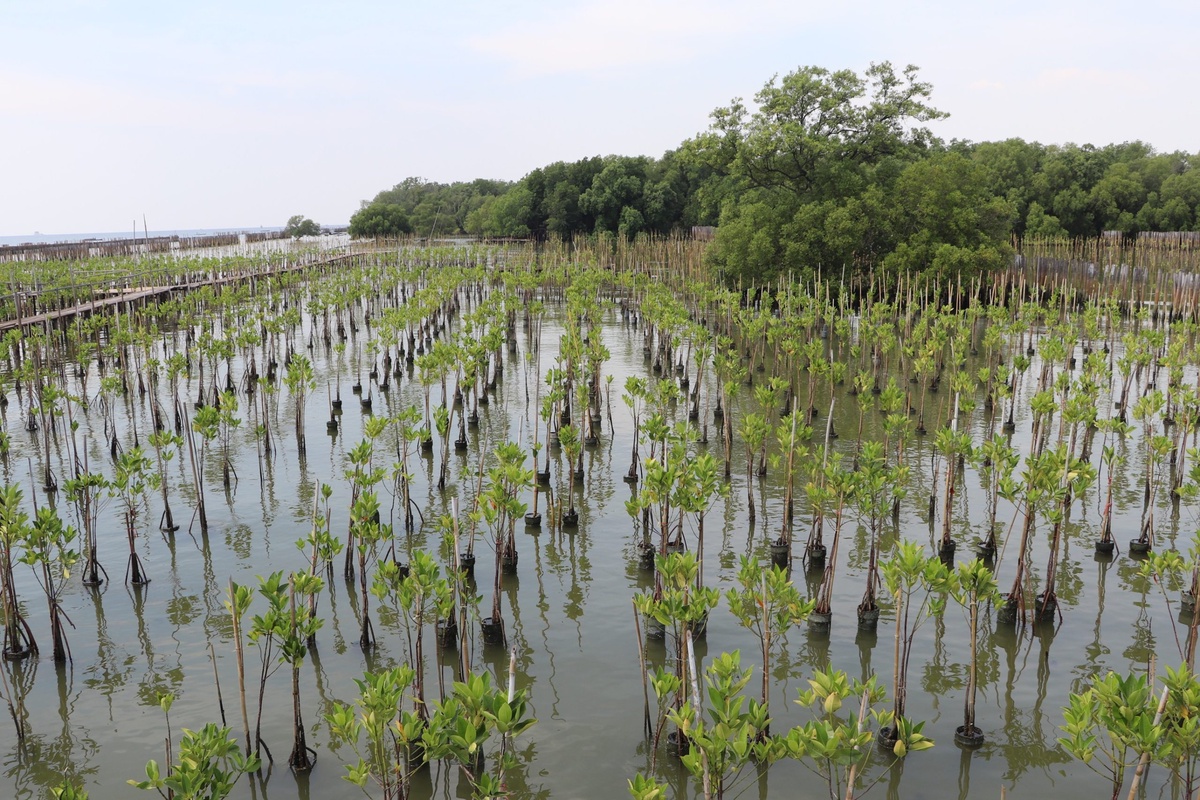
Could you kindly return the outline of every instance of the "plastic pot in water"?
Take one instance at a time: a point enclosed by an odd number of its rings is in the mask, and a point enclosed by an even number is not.
[[[1044,592],[1036,597],[1033,616],[1035,621],[1047,621],[1053,619],[1058,609],[1057,598],[1046,598]]]
[[[437,641],[443,649],[449,649],[456,646],[458,637],[458,625],[456,621],[450,622],[443,620],[439,620],[436,624]]]
[[[502,571],[507,574],[515,573],[517,567],[519,553],[515,552],[501,554],[501,563]]]
[[[644,570],[653,570],[655,566],[655,559],[657,552],[653,546],[645,543],[638,544],[638,559],[640,568]]]
[[[468,577],[473,577],[475,569],[476,557],[473,553],[460,553],[460,568],[464,575]]]
[[[956,744],[965,748],[976,748],[980,746],[984,743],[984,734],[978,727],[972,726],[969,730],[964,726],[958,726],[955,731],[954,739]]]
[[[540,529],[541,525],[542,515],[538,513],[529,512],[525,514],[525,524],[527,528]]]
[[[807,622],[810,628],[815,628],[821,630],[827,629],[831,626],[832,616],[831,612],[814,612],[809,615]]]
[[[1116,544],[1115,540],[1111,539],[1099,539],[1095,541],[1095,553],[1102,555],[1111,555],[1114,553]]]
[[[873,631],[877,629],[880,612],[879,608],[872,608],[870,609],[860,609],[858,612],[858,629],[866,631]]]
[[[1005,624],[1015,624],[1018,614],[1018,604],[1016,598],[1009,598],[998,608],[997,615],[998,622]]]
[[[1148,555],[1151,549],[1150,542],[1139,539],[1129,541],[1129,552],[1131,556],[1136,557]]]
[[[504,641],[504,628],[502,620],[496,620],[491,617],[482,619],[481,624],[482,637],[485,644],[492,645],[502,645]]]
[[[775,542],[770,545],[771,558],[773,563],[780,566],[786,567],[790,560],[791,550],[790,542]]]
[[[578,512],[574,510],[570,510],[564,513],[562,519],[562,524],[564,528],[574,528],[578,527]]]

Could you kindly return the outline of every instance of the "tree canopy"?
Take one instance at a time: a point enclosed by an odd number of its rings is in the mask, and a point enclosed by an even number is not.
[[[764,282],[780,274],[804,275],[818,271],[929,271],[958,276],[996,268],[1009,261],[1013,236],[1097,236],[1105,232],[1200,231],[1200,173],[1192,167],[1198,156],[1180,152],[1164,154],[1139,141],[1108,145],[1044,144],[1016,139],[993,142],[942,141],[928,127],[948,115],[931,104],[932,88],[912,65],[898,70],[885,61],[860,73],[809,66],[769,80],[748,104],[739,97],[712,112],[709,128],[659,157],[600,155],[535,168],[516,183],[488,180],[443,185],[412,177],[377,195],[374,202],[400,207],[418,233],[528,238],[687,233],[695,226],[717,226],[709,258],[730,278]]]
[[[320,235],[321,231],[320,225],[311,219],[301,215],[294,215],[288,219],[283,231],[283,235],[292,237],[315,236]]]
[[[411,233],[413,228],[402,207],[398,204],[377,201],[364,206],[351,217],[349,225],[349,235],[354,238],[391,238]]]

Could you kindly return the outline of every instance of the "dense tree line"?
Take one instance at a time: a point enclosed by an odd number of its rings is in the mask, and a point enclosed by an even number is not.
[[[1016,139],[997,142],[941,141],[926,125],[947,115],[930,104],[931,89],[911,66],[899,72],[885,61],[860,74],[809,66],[768,82],[749,104],[739,99],[712,112],[710,128],[661,156],[600,156],[540,166],[515,183],[486,180],[441,185],[411,177],[363,206],[392,205],[419,235],[468,234],[487,237],[545,238],[608,233],[628,237],[690,231],[695,225],[718,227],[711,258],[725,273],[760,280],[782,273],[871,269],[885,274],[912,271],[967,275],[1005,264],[1013,235],[1094,237],[1104,232],[1200,231],[1200,176],[1189,153],[1158,153],[1142,142],[1107,145],[1048,145]]]

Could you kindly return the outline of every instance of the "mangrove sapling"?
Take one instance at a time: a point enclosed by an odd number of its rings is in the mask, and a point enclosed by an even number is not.
[[[425,684],[424,629],[430,623],[436,624],[438,620],[451,617],[454,607],[454,599],[450,582],[441,576],[439,567],[434,559],[423,551],[415,550],[407,573],[393,562],[382,562],[376,574],[372,592],[382,601],[389,598],[402,613],[407,641],[407,662],[413,669],[414,675],[412,687],[415,715],[423,722],[428,721]]]
[[[265,578],[258,576],[259,585],[258,593],[267,603],[266,612],[252,617],[247,637],[250,642],[258,645],[260,657],[256,722],[254,730],[254,756],[259,757],[262,751],[266,751],[268,762],[273,763],[273,757],[261,734],[261,726],[267,682],[285,660],[282,655],[282,648],[291,635],[291,613],[289,609],[289,582],[284,580],[282,571],[276,571]],[[298,651],[294,650],[291,655],[295,656]]]
[[[803,622],[814,611],[815,601],[802,599],[799,592],[792,583],[786,570],[777,566],[763,567],[743,555],[736,578],[740,588],[731,588],[724,593],[730,610],[740,625],[750,631],[759,641],[763,667],[761,703],[765,713],[769,706],[769,690],[773,649],[777,648],[777,639],[783,637],[790,628]]]
[[[532,486],[533,498],[531,510],[525,514],[525,524],[527,528],[536,529],[540,528],[541,524],[541,515],[538,509],[538,505],[540,486],[538,480],[532,480]],[[539,454],[542,448],[542,444],[536,440],[536,436],[537,426],[535,426],[535,440],[531,449],[531,460],[535,468],[538,462]]]
[[[335,703],[333,711],[325,716],[333,742],[349,746],[358,759],[357,763],[346,765],[347,773],[342,778],[363,789],[371,781],[381,790],[383,800],[408,800],[412,774],[423,764],[420,756],[425,725],[410,712],[402,710],[405,689],[413,683],[413,669],[406,664],[393,669],[365,674],[362,680],[355,680],[359,693],[354,706]]]
[[[421,419],[420,410],[414,405],[402,410],[396,417],[398,433],[397,440],[397,454],[398,460],[393,466],[393,475],[396,485],[396,493],[402,503],[405,532],[411,534],[416,526],[413,511],[415,504],[411,494],[413,476],[409,469],[409,458],[422,438]]]
[[[444,492],[449,472],[450,432],[451,413],[448,407],[440,404],[434,411],[434,418],[436,429],[441,445],[441,461],[437,486],[438,490]]]
[[[975,723],[976,711],[979,611],[981,604],[993,604],[1001,599],[994,573],[978,557],[970,562],[961,563],[951,575],[947,585],[949,596],[966,611],[968,617],[970,661],[964,703],[964,721],[962,726],[956,729],[955,741],[964,746],[975,747],[983,743],[984,733]]]
[[[646,379],[633,376],[628,376],[625,383],[625,391],[622,395],[623,400],[629,408],[633,419],[633,432],[632,455],[630,467],[623,479],[628,483],[635,483],[639,480],[640,468],[639,442],[641,434],[641,415],[647,392],[647,386]]]
[[[958,431],[958,398],[956,397],[955,410],[949,427],[939,429],[935,437],[937,450],[941,453],[946,465],[945,482],[945,492],[942,513],[942,530],[938,553],[944,558],[951,558],[956,548],[956,543],[952,536],[953,501],[956,490],[957,463],[960,458],[971,455],[972,450],[970,433]]]
[[[1011,496],[1015,490],[1012,480],[1013,473],[1019,461],[1020,457],[1016,449],[1010,446],[1005,438],[999,434],[995,434],[989,439],[985,440],[977,447],[972,450],[973,458],[985,483],[988,515],[986,533],[980,540],[978,551],[980,556],[986,560],[993,559],[997,550],[997,515],[1000,496]],[[1002,487],[1006,488],[1002,495]]]
[[[350,530],[353,549],[357,556],[359,585],[360,625],[359,645],[365,651],[372,649],[376,643],[373,624],[370,616],[369,601],[371,582],[368,576],[368,569],[379,561],[379,545],[385,541],[392,542],[391,526],[380,523],[380,508],[377,495],[372,489],[361,492],[352,505]]]
[[[565,512],[560,512],[561,522],[564,528],[574,528],[578,526],[578,513],[574,505],[576,491],[576,471],[573,466],[581,456],[583,444],[579,436],[577,428],[572,424],[560,426],[559,435],[560,442],[567,461],[567,470],[569,474],[569,486],[567,502],[569,507]]]
[[[72,568],[79,560],[80,554],[72,548],[77,536],[75,529],[69,526],[65,526],[55,510],[49,507],[41,507],[36,510],[32,523],[25,530],[24,552],[21,561],[33,568],[38,582],[46,596],[53,643],[53,658],[55,662],[63,662],[71,659],[70,649],[66,639],[63,621],[70,622],[61,608],[61,597]]]
[[[225,391],[220,394],[218,421],[221,450],[223,484],[227,494],[236,487],[237,475],[232,463],[231,457],[232,433],[240,425],[241,419],[235,416],[238,406],[236,393],[232,391]]]
[[[711,453],[704,452],[687,462],[676,493],[676,502],[683,513],[694,514],[696,519],[696,558],[698,567],[695,580],[697,588],[703,587],[704,543],[704,526],[706,514],[719,495],[723,493],[724,485],[717,479],[717,461]]]
[[[20,660],[38,654],[39,650],[31,629],[23,614],[18,598],[13,567],[16,560],[16,548],[27,540],[29,533],[29,517],[21,508],[23,494],[17,486],[5,485],[0,491],[0,593],[2,597],[2,615],[4,624],[3,659],[9,661]]]
[[[1142,439],[1146,449],[1142,519],[1138,538],[1130,542],[1130,551],[1136,553],[1144,553],[1153,548],[1154,524],[1154,515],[1159,484],[1158,465],[1171,451],[1171,442],[1169,437],[1153,433],[1153,422],[1160,415],[1165,402],[1163,392],[1154,390],[1139,398],[1133,409],[1135,419],[1142,423],[1143,429]]]
[[[873,674],[866,682],[851,679],[842,671],[816,669],[808,682],[810,689],[800,690],[796,704],[813,711],[813,717],[804,724],[793,728],[781,739],[785,756],[798,760],[828,786],[830,800],[854,800],[862,797],[907,754],[932,748],[935,743],[922,734],[923,723],[902,722],[899,726],[900,734],[892,748],[892,760],[882,765],[878,775],[867,781],[867,771],[874,760],[870,744],[873,737],[871,726],[883,728],[893,725],[892,712],[876,710],[875,706],[885,700],[886,693]],[[847,707],[852,710],[846,714],[838,713]]]
[[[1125,780],[1125,772],[1160,746],[1164,731],[1161,721],[1161,705],[1156,712],[1156,701],[1144,674],[1120,676],[1111,671],[1103,676],[1096,676],[1085,690],[1071,694],[1067,706],[1063,708],[1062,736],[1057,741],[1069,754],[1083,762],[1091,771],[1109,780],[1112,800],[1117,800]]]
[[[374,466],[374,441],[385,431],[389,421],[386,417],[369,416],[364,421],[364,432],[367,436],[349,451],[347,458],[351,466],[343,473],[351,485],[350,501],[352,509],[364,492],[380,484],[386,476],[386,470]],[[344,576],[347,581],[353,580],[355,573],[354,560],[356,536],[354,526],[355,522],[353,512],[347,531],[346,554],[344,565]],[[379,522],[378,505],[376,502],[374,522]],[[364,584],[363,591],[367,590]]]
[[[499,445],[495,452],[498,464],[487,471],[487,478],[479,502],[478,511],[491,530],[495,557],[491,616],[481,621],[485,644],[506,644],[501,605],[501,576],[506,564],[510,572],[516,569],[517,553],[514,533],[516,521],[523,518],[527,507],[519,498],[532,482],[532,471],[524,468],[524,450],[518,443],[506,442]]]
[[[772,552],[776,562],[785,565],[791,564],[791,547],[794,529],[794,480],[797,455],[802,461],[809,456],[807,445],[797,443],[798,439],[810,439],[813,430],[799,421],[803,412],[796,410],[782,420],[777,430],[777,441],[787,456],[781,459],[784,465],[784,507],[780,536],[772,542]]]
[[[293,398],[298,452],[302,460],[306,453],[304,415],[307,396],[310,391],[316,388],[316,380],[312,365],[308,358],[303,355],[293,355],[287,364],[284,382]]]
[[[50,494],[58,490],[58,483],[51,468],[51,437],[57,425],[58,405],[59,401],[65,397],[65,393],[55,385],[52,379],[42,375],[38,381],[39,387],[39,400],[38,413],[41,418],[44,463],[43,474],[43,491]]]
[[[223,603],[230,616],[232,628],[238,679],[239,701],[245,739],[245,752],[250,753],[252,746],[246,699],[244,645],[242,634],[242,621],[249,609],[253,598],[253,587],[235,584],[230,578],[227,591],[227,598]]]
[[[647,715],[647,732],[650,742],[650,759],[649,772],[654,773],[657,762],[657,756],[663,733],[670,720],[670,712],[674,709],[683,689],[683,684],[679,675],[659,665],[650,676],[650,681],[656,701],[656,710],[653,726]],[[639,647],[643,653],[642,662],[644,666],[644,648],[641,648],[639,633]],[[646,714],[650,714],[647,697]],[[637,616],[635,595],[635,625]]]
[[[123,508],[123,514],[130,553],[127,565],[125,582],[136,587],[147,583],[151,580],[146,574],[136,549],[137,531],[137,521],[140,501],[146,490],[158,488],[159,474],[150,472],[152,465],[140,446],[134,447],[118,455],[113,478],[107,482],[108,496],[119,500]]]
[[[886,445],[879,442],[865,442],[860,457],[859,469],[855,477],[856,486],[853,495],[854,502],[861,519],[867,523],[870,536],[870,544],[864,594],[857,609],[859,628],[874,630],[878,620],[879,608],[877,601],[877,590],[881,583],[880,565],[882,525],[889,508],[904,497],[908,466],[900,464],[889,467],[886,458]]]
[[[837,561],[846,506],[853,501],[858,490],[858,475],[841,467],[841,454],[834,454],[833,458],[826,461],[823,478],[822,499],[833,507],[833,534],[814,608],[808,619],[810,625],[828,627],[831,621],[831,609]]]
[[[166,800],[224,800],[231,792],[242,774],[259,770],[260,764],[258,757],[245,755],[230,737],[230,729],[209,723],[199,730],[185,730],[180,742],[178,763],[169,764],[164,775],[155,760],[148,761],[145,768],[146,780],[141,781],[129,780],[129,784],[141,790],[153,790]]]
[[[748,521],[752,527],[756,519],[755,503],[753,494],[755,470],[755,457],[765,446],[766,439],[771,430],[769,422],[764,414],[757,412],[750,412],[742,416],[742,420],[737,433],[742,439],[746,448],[747,480],[746,488]]]
[[[938,557],[924,557],[920,544],[901,540],[893,557],[881,565],[885,586],[894,603],[896,622],[894,645],[893,710],[892,722],[878,731],[878,740],[890,748],[903,738],[904,726],[909,722],[905,717],[907,693],[907,673],[916,631],[927,618],[939,615],[945,604],[945,591],[949,584],[950,569]]]
[[[472,797],[476,800],[485,800],[508,795],[506,773],[514,764],[513,740],[536,723],[536,719],[527,715],[528,694],[525,690],[517,691],[515,687],[514,655],[510,660],[510,672],[507,690],[492,687],[489,673],[467,675],[466,680],[455,682],[451,696],[444,701],[434,704],[434,712],[421,739],[428,760],[447,758],[453,759],[472,787]],[[494,733],[500,740],[500,752],[494,760],[494,775],[484,771],[483,752]]]
[[[102,474],[87,471],[87,456],[85,451],[82,465],[77,464],[75,476],[65,482],[64,487],[67,499],[75,504],[79,521],[82,527],[84,564],[82,570],[82,583],[86,586],[98,586],[109,577],[98,559],[98,519],[99,513],[107,497],[105,492],[108,482]]]
[[[664,686],[672,687],[674,694],[668,705],[676,711],[684,705],[687,686],[695,664],[687,659],[687,644],[693,636],[705,634],[710,611],[719,604],[720,593],[717,589],[696,586],[699,566],[694,553],[687,551],[656,556],[656,588],[634,595],[635,611],[649,622],[646,637],[666,639],[670,650],[670,663],[674,665],[673,680],[667,682],[660,679],[655,681],[655,690],[661,704],[666,701]],[[673,735],[676,747],[682,753],[687,746],[680,724],[676,720],[676,731]],[[660,739],[664,718],[662,713],[653,739],[656,747]]]
[[[307,643],[315,640],[316,633],[323,621],[311,613],[298,615],[296,597],[298,593],[304,598],[312,598],[323,589],[323,580],[309,573],[293,573],[289,576],[288,591],[288,609],[285,629],[279,640],[280,660],[291,666],[291,677],[293,720],[293,747],[287,763],[295,771],[306,771],[315,766],[316,754],[306,743],[300,696],[300,669],[309,649]]]
[[[146,438],[155,451],[159,478],[159,483],[164,509],[160,517],[159,530],[170,535],[180,528],[175,522],[171,510],[168,486],[167,464],[174,458],[176,448],[182,447],[183,443],[182,437],[165,429],[154,431]]]
[[[786,751],[782,738],[765,735],[769,720],[765,706],[741,693],[751,680],[753,669],[740,670],[740,654],[736,652],[719,654],[706,670],[705,679],[709,704],[707,719],[697,690],[695,700],[670,711],[668,716],[678,727],[682,739],[689,743],[688,751],[681,756],[681,762],[691,775],[702,783],[704,800],[722,800],[739,795],[738,782],[746,768],[752,765],[767,767],[784,756]]]
[[[1044,619],[1058,607],[1057,592],[1058,564],[1062,547],[1063,533],[1062,529],[1074,496],[1083,493],[1096,477],[1096,472],[1090,463],[1069,456],[1066,446],[1061,445],[1049,454],[1055,457],[1048,465],[1051,470],[1061,465],[1056,486],[1051,488],[1049,475],[1045,476],[1044,492],[1049,496],[1049,501],[1041,506],[1046,519],[1050,524],[1050,552],[1046,560],[1045,589],[1038,599],[1036,619]]]

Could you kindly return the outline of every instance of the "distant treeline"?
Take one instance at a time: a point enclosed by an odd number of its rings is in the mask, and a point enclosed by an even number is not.
[[[1200,172],[1193,166],[1199,156],[1182,152],[1160,153],[1142,142],[1107,145],[1048,145],[1016,139],[978,143],[939,140],[922,124],[946,116],[928,104],[931,87],[918,81],[916,67],[897,72],[887,63],[872,66],[865,74],[808,67],[767,83],[749,107],[739,99],[713,112],[711,128],[658,158],[610,155],[538,167],[517,182],[488,180],[443,184],[412,177],[378,194],[370,204],[399,205],[415,234],[529,238],[605,233],[620,235],[687,233],[695,226],[718,227],[710,259],[729,275],[763,280],[780,273],[807,274],[822,270],[970,274],[1008,264],[1014,235],[1094,237],[1110,232],[1200,231]]]

